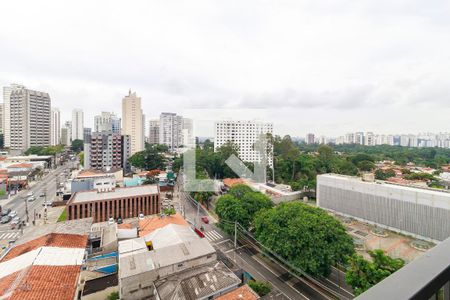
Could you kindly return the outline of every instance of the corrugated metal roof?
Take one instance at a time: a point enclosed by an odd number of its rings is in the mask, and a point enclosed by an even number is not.
[[[146,241],[152,241],[153,249],[158,249],[182,243],[188,241],[201,239],[199,237],[189,226],[173,224],[169,224],[161,228],[159,228],[145,236],[144,239]]]

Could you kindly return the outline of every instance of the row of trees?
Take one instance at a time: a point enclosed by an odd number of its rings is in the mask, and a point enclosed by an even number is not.
[[[255,191],[244,185],[236,185],[230,189],[229,194],[219,197],[216,207],[216,212],[220,219],[220,226],[231,234],[234,230],[233,222],[237,222],[245,228],[253,232],[256,239],[295,266],[313,275],[329,275],[332,265],[346,262],[346,258],[354,254],[353,241],[346,232],[344,227],[334,218],[321,209],[298,202],[283,203],[275,207],[267,196]]]
[[[56,154],[64,151],[64,145],[58,145],[54,146],[45,146],[47,147],[41,146],[33,146],[28,149],[25,151],[25,155],[54,155]]]

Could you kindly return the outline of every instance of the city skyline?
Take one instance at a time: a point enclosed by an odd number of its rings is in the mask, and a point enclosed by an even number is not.
[[[98,4],[90,10],[82,3],[68,9],[57,2],[43,1],[53,9],[31,14],[42,5],[30,2],[26,13],[19,3],[7,2],[0,13],[0,26],[8,29],[8,24],[16,24],[15,31],[0,32],[0,86],[16,82],[35,90],[47,91],[52,97],[52,104],[61,109],[61,120],[69,120],[71,107],[83,107],[87,127],[93,127],[93,116],[106,109],[119,114],[120,101],[130,88],[142,96],[142,108],[148,119],[157,118],[160,112],[169,111],[188,116],[183,110],[206,108],[230,109],[253,108],[271,109],[270,120],[280,134],[305,135],[303,129],[321,134],[333,136],[360,128],[365,131],[395,132],[448,131],[450,71],[446,68],[450,46],[447,37],[449,23],[446,17],[450,8],[444,2],[438,1],[423,7],[420,1],[381,2],[365,1],[356,6],[347,1],[339,4],[304,2],[266,3],[214,4],[206,2],[164,5],[141,2],[113,6]],[[24,22],[17,24],[15,16],[25,13]],[[78,25],[80,14],[87,22]],[[183,11],[182,18],[172,12]],[[42,38],[42,32],[46,33],[46,42]],[[164,33],[157,28],[165,28]]]

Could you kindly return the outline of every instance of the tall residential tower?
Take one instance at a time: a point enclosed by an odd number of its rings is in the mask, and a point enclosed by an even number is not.
[[[129,135],[131,140],[131,155],[144,149],[144,119],[143,112],[141,106],[141,98],[137,96],[135,92],[131,94],[131,89],[128,95],[123,98],[122,103],[122,135]]]

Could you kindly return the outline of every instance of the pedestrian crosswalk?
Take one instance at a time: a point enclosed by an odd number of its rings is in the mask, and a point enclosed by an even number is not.
[[[211,242],[219,240],[223,238],[223,236],[215,230],[210,230],[212,231],[204,232],[205,237]]]
[[[0,232],[0,240],[9,240],[17,238],[20,234],[20,232],[14,231],[3,231],[5,232]]]

